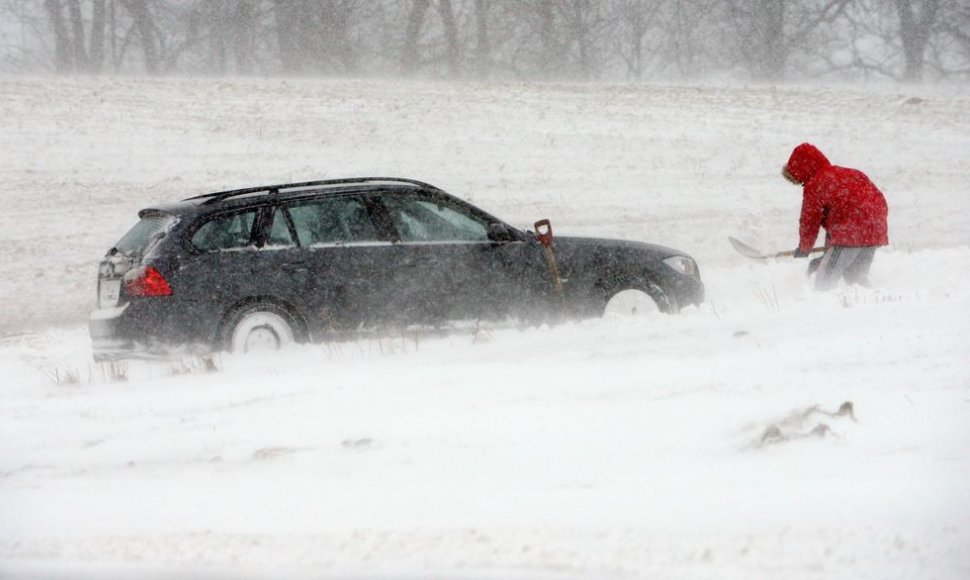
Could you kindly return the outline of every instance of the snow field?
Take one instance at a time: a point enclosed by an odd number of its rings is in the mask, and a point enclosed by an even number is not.
[[[0,79],[0,152],[5,300],[0,310],[0,574],[120,570],[267,574],[371,574],[624,577],[961,577],[970,573],[970,431],[970,259],[967,189],[970,97],[937,89],[729,88],[396,84],[385,82]],[[93,302],[95,263],[148,203],[254,183],[367,174],[401,175],[431,181],[521,226],[550,216],[557,233],[644,239],[684,249],[698,259],[708,290],[708,303],[675,316],[594,320],[533,329],[495,328],[301,347],[263,358],[222,357],[214,374],[192,364],[132,362],[122,383],[91,361],[83,318]],[[769,251],[794,247],[799,194],[777,175],[793,145],[813,140],[837,163],[861,167],[888,193],[893,246],[877,253],[871,288],[815,294],[804,276],[804,261],[751,262],[733,253],[725,238],[733,234]],[[815,404],[831,412],[852,400],[858,421],[816,415],[785,430],[800,435],[825,422],[834,434],[761,445],[764,430]]]

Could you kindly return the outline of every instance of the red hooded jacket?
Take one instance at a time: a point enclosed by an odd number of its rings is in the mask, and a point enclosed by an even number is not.
[[[887,204],[882,192],[860,171],[833,165],[814,145],[804,143],[794,149],[785,168],[792,178],[803,185],[803,201],[800,219],[799,238],[799,249],[807,253],[813,246],[817,238],[820,225],[827,231],[826,245],[855,247],[888,245]]]

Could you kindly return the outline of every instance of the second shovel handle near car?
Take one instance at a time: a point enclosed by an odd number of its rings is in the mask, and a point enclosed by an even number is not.
[[[553,235],[550,219],[543,219],[535,222],[534,226],[537,240],[543,246],[551,278],[561,307],[564,307],[564,294],[561,279],[552,245],[553,245]]]

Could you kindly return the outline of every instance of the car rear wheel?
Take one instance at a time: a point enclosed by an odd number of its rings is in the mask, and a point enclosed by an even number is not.
[[[293,322],[290,315],[283,309],[271,303],[260,303],[251,305],[240,310],[231,317],[226,325],[224,343],[227,350],[234,353],[244,353],[260,351],[276,351],[296,341]]]

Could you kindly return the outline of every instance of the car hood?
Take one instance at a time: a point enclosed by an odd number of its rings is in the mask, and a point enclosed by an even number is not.
[[[566,236],[556,236],[554,243],[554,249],[558,252],[568,252],[572,251],[585,252],[593,251],[608,252],[641,253],[659,261],[672,256],[688,256],[684,252],[660,245],[644,242],[614,239]]]
[[[560,274],[563,279],[568,279],[574,284],[582,281],[593,282],[622,273],[637,275],[647,270],[663,275],[673,270],[662,261],[673,256],[688,256],[684,252],[658,245],[635,241],[595,238],[561,236],[554,239],[554,253]]]

